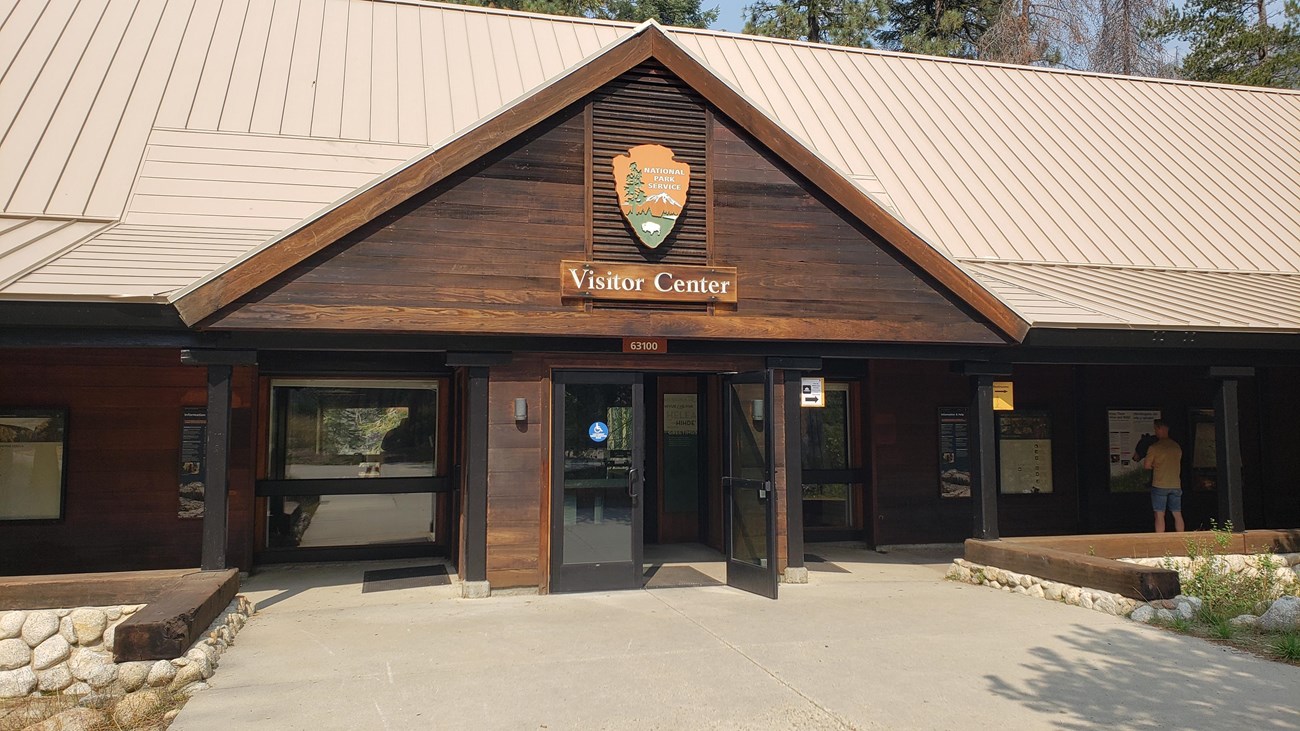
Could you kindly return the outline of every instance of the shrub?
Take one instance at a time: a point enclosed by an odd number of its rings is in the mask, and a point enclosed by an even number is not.
[[[1211,542],[1188,539],[1186,544],[1190,565],[1181,571],[1181,584],[1183,593],[1201,598],[1203,603],[1201,611],[1202,619],[1212,625],[1219,620],[1226,620],[1241,614],[1258,613],[1260,606],[1272,602],[1287,590],[1277,576],[1278,560],[1269,554],[1260,554],[1254,558],[1254,565],[1240,571],[1233,571],[1223,553],[1229,548],[1232,535],[1232,525],[1229,521],[1222,528],[1212,523]]]

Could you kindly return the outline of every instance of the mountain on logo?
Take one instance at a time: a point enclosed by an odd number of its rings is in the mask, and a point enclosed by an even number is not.
[[[656,203],[667,204],[679,208],[683,205],[673,198],[666,192],[662,192],[648,197],[647,196],[646,203]]]

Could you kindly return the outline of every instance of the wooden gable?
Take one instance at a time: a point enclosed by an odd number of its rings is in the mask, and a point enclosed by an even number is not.
[[[999,343],[1006,340],[978,311],[670,71],[653,62],[633,66],[559,112],[252,289],[206,320],[206,329],[281,330],[612,337],[641,336],[809,341]],[[562,261],[601,266],[618,262],[734,268],[738,293],[735,303],[607,302],[562,297]],[[645,143],[665,144],[693,167],[689,195],[678,226],[658,250],[640,248],[618,208],[609,161],[613,155]]]

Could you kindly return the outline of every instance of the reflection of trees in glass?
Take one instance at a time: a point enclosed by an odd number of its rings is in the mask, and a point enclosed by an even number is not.
[[[398,426],[408,413],[408,409],[404,407],[382,408],[346,408],[326,409],[323,416],[326,436],[323,451],[338,454],[374,454],[379,452],[384,435]]]
[[[826,405],[819,409],[801,409],[802,467],[807,470],[826,469],[848,469],[850,465],[848,414],[848,384],[827,384],[825,396]]]

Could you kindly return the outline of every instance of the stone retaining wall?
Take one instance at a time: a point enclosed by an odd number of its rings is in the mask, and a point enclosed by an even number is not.
[[[170,660],[115,663],[112,656],[115,628],[145,605],[128,605],[32,610],[16,610],[0,613],[0,699],[52,693],[119,696],[145,688],[166,688],[188,694],[207,686],[202,682],[211,677],[219,659],[253,611],[251,603],[244,596],[237,596],[184,656]]]
[[[1176,618],[1191,619],[1202,605],[1198,597],[1180,596],[1146,603],[1105,591],[1059,583],[1033,576],[975,563],[959,558],[954,560],[946,575],[948,579],[1061,602],[1143,622],[1170,621]],[[1288,631],[1300,628],[1300,599],[1283,596],[1259,616],[1243,615],[1232,620],[1234,625],[1254,627],[1268,631]],[[1300,584],[1300,553],[1270,554],[1275,566],[1275,574],[1284,586]],[[1174,569],[1185,575],[1193,561],[1189,557],[1165,557],[1161,558],[1122,558],[1117,560],[1147,566]],[[1260,557],[1248,555],[1223,555],[1212,557],[1230,571],[1253,571],[1258,569]]]

